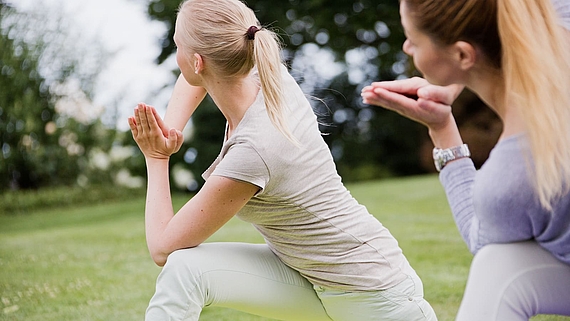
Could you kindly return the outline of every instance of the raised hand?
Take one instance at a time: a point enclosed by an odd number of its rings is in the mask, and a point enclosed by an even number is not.
[[[179,150],[183,142],[183,137],[182,132],[174,128],[168,129],[154,108],[145,104],[141,103],[134,109],[134,115],[128,118],[129,125],[134,139],[146,158],[163,159],[167,159]]]
[[[402,115],[425,125],[431,129],[436,129],[446,126],[451,118],[451,109],[450,105],[461,91],[462,87],[458,85],[453,85],[444,87],[432,85],[422,78],[415,77],[409,79],[392,81],[376,82],[363,88],[361,95],[364,103],[380,106],[397,112]]]

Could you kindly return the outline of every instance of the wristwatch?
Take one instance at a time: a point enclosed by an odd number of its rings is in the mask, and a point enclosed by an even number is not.
[[[459,158],[470,157],[471,155],[467,144],[462,144],[462,145],[449,148],[445,149],[435,148],[433,150],[433,157],[436,169],[438,172],[442,170],[447,163],[451,161]]]

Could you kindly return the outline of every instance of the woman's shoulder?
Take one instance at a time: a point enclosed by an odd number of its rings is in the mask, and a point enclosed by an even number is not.
[[[516,180],[519,184],[522,176],[526,176],[528,164],[528,145],[524,134],[517,134],[500,140],[491,151],[487,159],[477,174],[479,180],[486,180],[484,179],[495,180],[500,179],[502,183],[497,185],[504,185]]]

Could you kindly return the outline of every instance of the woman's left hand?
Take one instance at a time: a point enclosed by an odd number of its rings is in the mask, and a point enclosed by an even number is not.
[[[437,86],[429,84],[424,78],[414,77],[410,79],[390,81],[376,82],[363,88],[362,93],[363,102],[372,105],[380,106],[397,112],[406,117],[423,124],[431,129],[437,129],[446,125],[450,118],[451,114],[451,104],[457,95],[457,89],[451,86],[445,87]]]
[[[168,159],[171,155],[175,153],[180,149],[184,139],[181,131],[173,128],[168,129],[154,108],[145,104],[141,103],[135,108],[134,115],[128,118],[129,125],[134,139],[146,158],[163,159]]]

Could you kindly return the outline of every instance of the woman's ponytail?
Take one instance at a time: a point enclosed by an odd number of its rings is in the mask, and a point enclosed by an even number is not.
[[[535,183],[540,200],[545,208],[550,209],[552,200],[568,191],[570,184],[570,55],[569,44],[558,22],[557,16],[549,0],[497,0],[498,29],[502,45],[502,66],[505,82],[506,100],[520,110],[529,140],[533,163]]]
[[[289,128],[288,123],[283,111],[286,107],[285,102],[282,75],[282,63],[280,53],[280,42],[275,33],[267,29],[263,28],[254,33],[254,40],[253,57],[258,70],[260,81],[268,115],[274,125],[289,141],[298,146],[299,142],[292,134]],[[246,35],[249,37],[251,33],[251,27]]]

